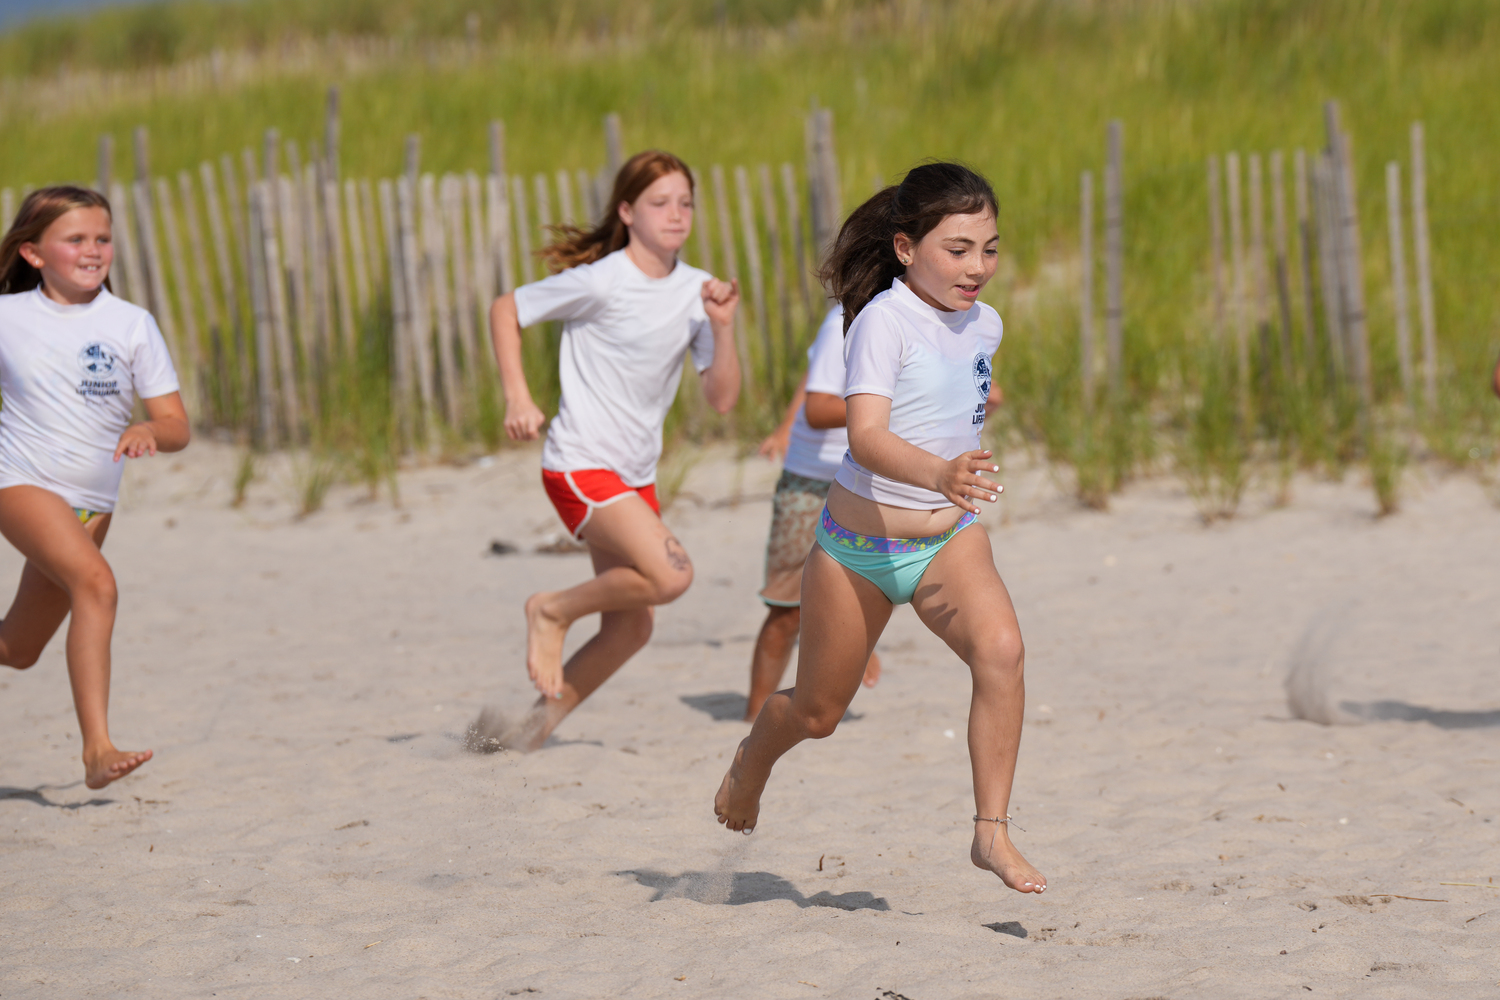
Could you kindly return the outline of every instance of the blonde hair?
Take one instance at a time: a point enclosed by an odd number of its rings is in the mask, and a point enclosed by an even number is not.
[[[102,208],[112,215],[108,200],[100,193],[80,187],[64,185],[37,189],[26,196],[0,245],[0,295],[29,291],[42,283],[41,272],[22,257],[19,250],[24,243],[36,243],[53,223],[68,212],[78,208]],[[106,277],[105,287],[110,287]]]
[[[556,239],[537,253],[554,273],[582,264],[591,263],[628,245],[629,233],[619,215],[620,204],[633,204],[656,180],[673,173],[681,173],[687,180],[691,192],[694,186],[692,172],[685,162],[671,153],[657,150],[648,150],[631,157],[620,169],[615,179],[610,199],[596,225],[591,229],[570,225],[555,225],[548,227]]]

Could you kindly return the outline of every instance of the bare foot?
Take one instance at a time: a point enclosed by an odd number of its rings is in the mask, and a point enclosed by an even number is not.
[[[567,702],[543,696],[520,718],[512,717],[495,706],[487,706],[467,729],[464,739],[464,749],[478,753],[492,753],[505,750],[529,753],[542,748],[551,733],[569,712],[572,706]]]
[[[987,821],[978,821],[971,849],[971,861],[976,867],[993,872],[1009,887],[1023,893],[1043,893],[1047,887],[1046,878],[1028,862],[1024,858],[1009,840],[1008,833],[1003,823],[999,830],[992,833],[985,828],[995,826]]]
[[[134,752],[122,751],[110,747],[91,756],[86,754],[84,760],[86,771],[85,785],[91,789],[101,789],[116,780],[130,773],[153,757],[153,751],[149,750]]]
[[[743,777],[741,765],[745,742],[741,742],[733,761],[723,780],[714,800],[714,810],[719,823],[725,825],[728,830],[741,832],[748,836],[754,830],[758,817],[760,798],[763,787],[752,789]]]
[[[863,685],[868,688],[873,688],[878,682],[880,678],[882,669],[880,660],[878,654],[872,653],[867,663],[863,679]]]
[[[527,670],[538,691],[548,698],[561,697],[563,673],[562,650],[568,624],[548,615],[544,610],[545,604],[554,594],[540,591],[532,596],[525,602],[525,614],[527,622]]]
[[[485,707],[466,732],[464,742],[465,749],[478,753],[492,753],[505,750],[527,753],[540,749],[559,719],[553,721],[549,709],[556,705],[555,700],[543,698],[517,721],[493,706]]]

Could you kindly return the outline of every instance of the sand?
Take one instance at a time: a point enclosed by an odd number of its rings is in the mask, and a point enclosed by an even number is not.
[[[1500,513],[1474,478],[1412,469],[1404,512],[1378,521],[1368,487],[1298,479],[1285,509],[1254,495],[1238,520],[1205,529],[1175,480],[1145,480],[1101,514],[1077,508],[1050,471],[1011,460],[1006,499],[984,518],[1029,644],[1027,722],[1012,809],[1018,845],[1050,878],[1046,895],[1022,897],[970,866],[965,668],[903,608],[880,645],[887,671],[831,739],[795,749],[774,774],[754,836],[728,836],[714,822],[710,800],[738,739],[774,467],[706,452],[667,517],[697,563],[694,588],[660,613],[654,642],[533,755],[466,753],[462,733],[486,705],[516,713],[528,704],[520,604],[527,592],[583,579],[585,557],[531,553],[559,529],[539,487],[535,450],[401,474],[401,506],[340,486],[317,515],[294,519],[295,468],[268,461],[242,509],[228,506],[235,451],[201,442],[182,455],[132,464],[107,551],[122,585],[111,724],[118,744],[158,754],[137,773],[97,793],[84,788],[60,638],[32,671],[0,673],[0,992],[3,997],[653,997],[810,998],[1493,996],[1500,992],[1497,815]],[[1302,710],[1357,724],[1325,726],[1292,717],[1283,679],[1300,664]],[[0,579],[11,588],[20,560],[0,549]],[[492,539],[519,545],[520,555],[486,555]]]

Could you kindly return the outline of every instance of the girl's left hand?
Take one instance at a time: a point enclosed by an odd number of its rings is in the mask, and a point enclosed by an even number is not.
[[[147,456],[154,456],[157,452],[157,443],[155,434],[149,423],[140,423],[128,427],[121,435],[114,454],[114,461],[119,461],[122,455],[132,458]]]
[[[727,282],[715,278],[703,283],[701,294],[705,310],[711,321],[722,324],[732,322],[739,300],[739,291],[737,279]]]
[[[985,448],[964,453],[945,464],[936,485],[937,491],[943,494],[945,498],[967,512],[979,514],[981,509],[973,502],[975,498],[994,503],[1004,487],[986,478],[984,473],[997,473],[1000,467],[993,463],[993,453]]]

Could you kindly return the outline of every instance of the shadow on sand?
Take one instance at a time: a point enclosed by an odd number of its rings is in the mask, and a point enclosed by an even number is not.
[[[106,798],[95,798],[80,802],[54,802],[42,794],[46,791],[61,791],[83,785],[82,780],[61,786],[44,785],[29,789],[4,786],[0,786],[0,800],[17,799],[45,807],[74,810],[86,807],[97,807],[115,804],[115,800]]]
[[[1006,921],[983,924],[982,926],[997,933],[1005,934],[1025,940],[1029,935],[1027,929],[1017,921]]]
[[[1369,721],[1392,721],[1427,722],[1441,729],[1466,729],[1500,727],[1500,710],[1482,711],[1454,711],[1433,709],[1400,701],[1386,700],[1366,703],[1347,701],[1339,702],[1340,709],[1358,718]]]
[[[722,691],[695,695],[682,695],[679,700],[691,708],[706,714],[716,721],[741,720],[744,716],[747,704],[746,696],[737,692]]]
[[[633,870],[614,873],[635,880],[656,891],[650,902],[666,899],[683,898],[706,904],[735,905],[774,900],[790,900],[800,908],[829,907],[849,911],[865,909],[883,911],[891,909],[886,900],[864,890],[837,894],[824,891],[806,897],[784,878],[767,872],[688,872],[678,875],[650,870]]]
[[[679,700],[689,707],[708,715],[715,721],[737,721],[743,719],[747,705],[746,695],[737,692],[723,691],[694,695],[682,695]],[[863,718],[863,714],[847,710],[840,722],[858,721]]]

